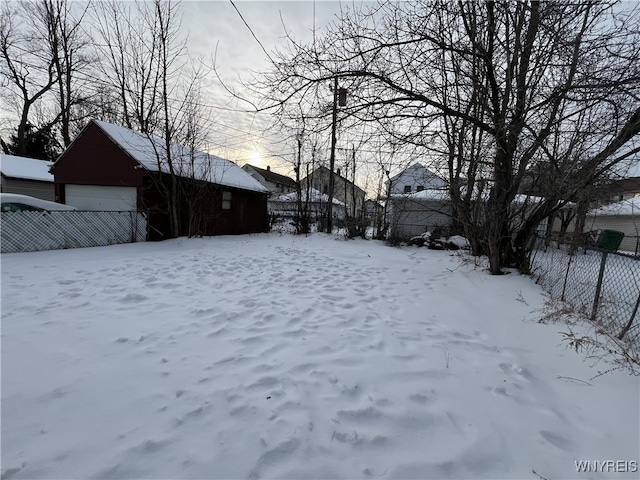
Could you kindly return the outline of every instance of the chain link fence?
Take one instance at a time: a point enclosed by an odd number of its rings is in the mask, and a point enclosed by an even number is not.
[[[147,237],[147,217],[143,212],[63,211],[21,211],[19,212],[2,212],[0,225],[1,253],[8,253],[102,246],[145,241]]]
[[[538,239],[532,258],[532,271],[539,284],[549,292],[553,298],[567,302],[577,311],[589,317],[591,321],[599,325],[610,335],[624,342],[636,353],[640,353],[640,275],[640,257],[592,248],[580,249],[570,255],[568,245],[559,245],[553,244],[545,247],[543,239]]]

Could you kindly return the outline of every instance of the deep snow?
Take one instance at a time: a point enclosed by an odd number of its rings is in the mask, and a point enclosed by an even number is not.
[[[268,234],[2,255],[2,478],[539,478],[533,471],[546,478],[638,478],[638,472],[576,474],[575,461],[639,461],[639,379],[618,371],[592,378],[607,364],[592,365],[562,343],[563,324],[538,324],[546,296],[530,279],[516,274],[493,277],[459,255],[412,247],[392,248],[373,241],[347,241],[319,233],[306,237]]]

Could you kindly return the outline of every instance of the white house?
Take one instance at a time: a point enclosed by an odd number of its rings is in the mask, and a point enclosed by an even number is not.
[[[386,181],[386,187],[387,195],[402,194],[406,194],[418,192],[425,190],[437,190],[446,188],[447,184],[443,179],[419,163],[412,165],[393,177]]]

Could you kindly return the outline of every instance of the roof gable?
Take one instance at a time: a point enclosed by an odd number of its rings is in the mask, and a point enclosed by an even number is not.
[[[333,172],[334,178],[340,179],[340,182],[345,182],[349,185],[353,185],[357,191],[364,195],[365,191],[354,183],[336,172]],[[329,175],[330,173],[330,168],[323,166],[319,166],[309,175],[312,179],[316,173],[323,172]]]
[[[13,178],[49,182],[54,183],[54,176],[48,171],[53,164],[47,161],[23,157],[4,154],[0,154],[0,170],[3,176]]]
[[[170,150],[173,170],[176,175],[186,178],[194,178],[215,184],[247,190],[261,192],[269,192],[265,187],[234,163],[228,160],[184,146],[172,144]],[[148,170],[157,172],[170,173],[170,166],[166,158],[164,141],[157,137],[149,136],[118,126],[103,121],[91,120],[124,151]]]
[[[293,179],[287,176],[280,174],[274,172],[269,169],[263,169],[250,164],[246,164],[243,168],[246,167],[250,168],[260,175],[266,180],[274,183],[278,183],[295,187],[296,183]]]
[[[394,176],[385,182],[388,184],[390,180],[393,184],[403,177],[409,177],[415,180],[419,180],[418,179],[427,181],[436,180],[436,184],[438,179],[444,186],[445,183],[439,176],[419,163],[415,163]]]

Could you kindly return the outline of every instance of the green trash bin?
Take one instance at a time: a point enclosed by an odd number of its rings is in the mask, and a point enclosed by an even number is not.
[[[609,251],[617,251],[623,239],[625,234],[623,232],[612,230],[602,230],[598,238],[596,245],[597,248],[603,249]]]

